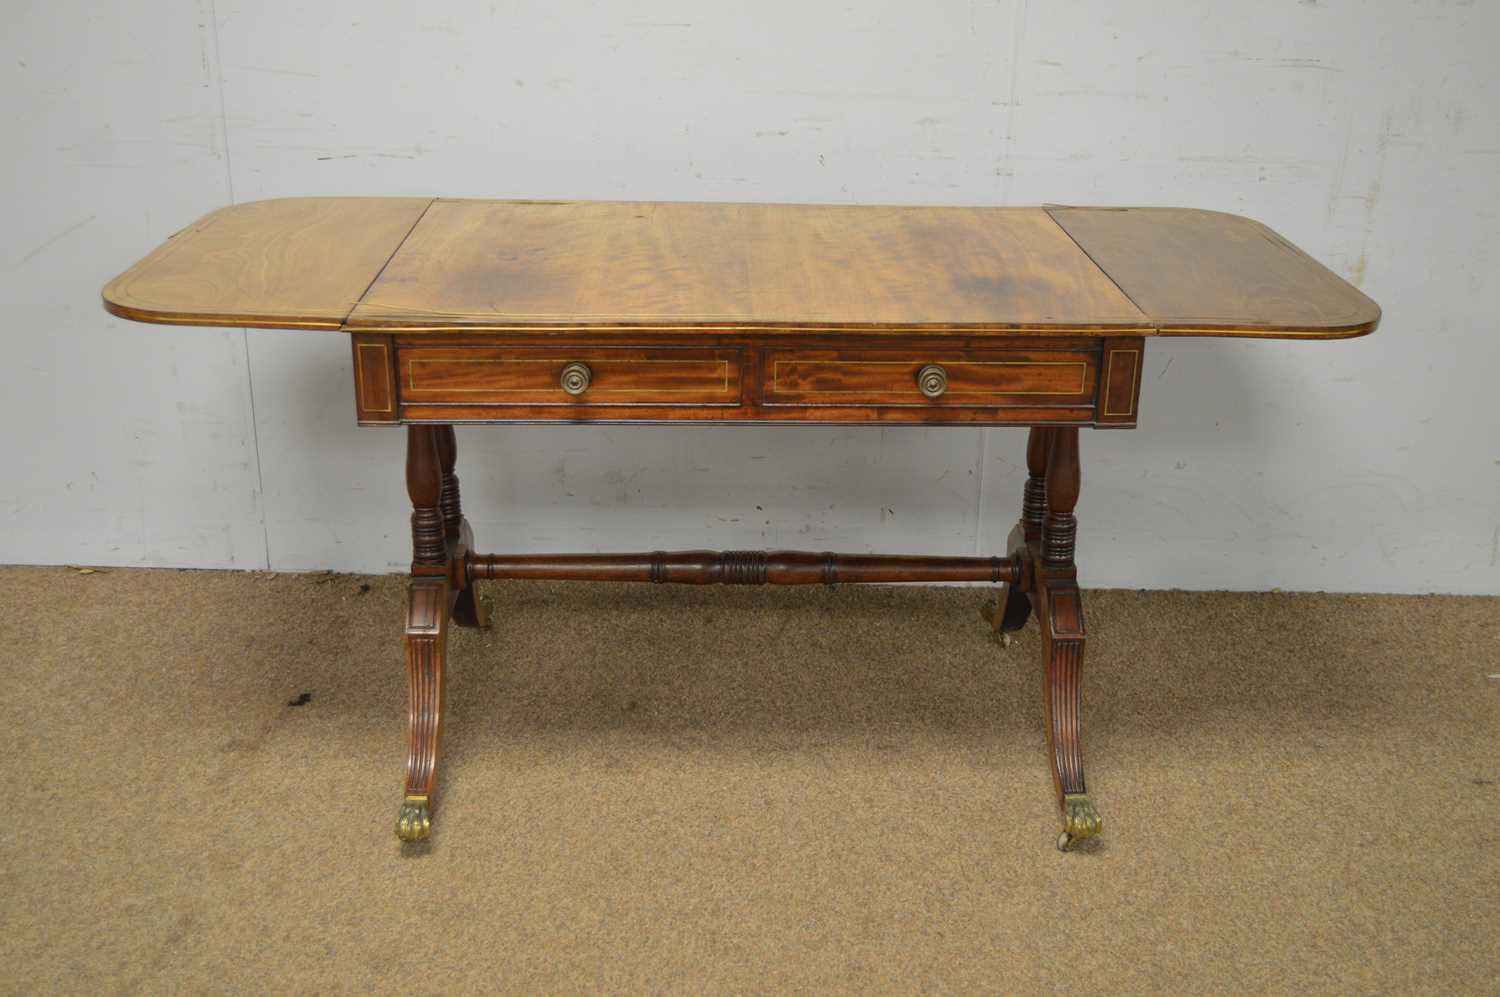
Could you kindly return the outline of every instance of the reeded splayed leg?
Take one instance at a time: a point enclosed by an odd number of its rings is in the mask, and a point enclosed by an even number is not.
[[[468,553],[473,550],[472,531],[463,515],[459,487],[459,479],[455,471],[457,456],[456,439],[452,425],[434,426],[441,476],[440,507],[443,515],[445,536],[449,544],[451,556],[458,566],[462,566]],[[489,629],[492,605],[489,599],[479,596],[475,584],[461,571],[456,571],[452,581],[458,590],[452,609],[452,622],[460,626],[482,629]]]
[[[450,596],[450,562],[443,510],[440,505],[442,486],[437,431],[432,426],[409,426],[406,471],[408,490],[412,503],[413,564],[408,599],[405,641],[409,693],[408,746],[405,791],[396,826],[397,837],[408,843],[426,838],[430,832],[442,723],[445,655]]]
[[[1086,790],[1082,762],[1080,677],[1086,636],[1081,596],[1076,583],[1075,547],[1076,520],[1073,514],[1080,488],[1077,427],[1049,430],[1045,478],[1045,513],[1041,526],[1040,561],[1036,566],[1036,606],[1043,635],[1045,707],[1053,771],[1064,827],[1057,844],[1064,851],[1076,841],[1098,835],[1103,823]]]
[[[413,579],[409,590],[405,642],[409,697],[406,776],[403,801],[398,816],[396,834],[404,842],[418,841],[429,837],[436,784],[436,763],[442,730],[449,589],[446,579],[439,577],[420,577]]]

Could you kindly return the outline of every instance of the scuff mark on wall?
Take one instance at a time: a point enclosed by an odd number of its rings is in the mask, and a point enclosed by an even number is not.
[[[37,256],[69,235],[95,220],[96,215],[92,215],[68,227],[40,244],[17,260],[12,266],[18,268]]]
[[[1009,204],[1015,178],[1014,161],[1016,118],[1016,108],[1020,102],[1018,90],[1022,43],[1025,30],[1027,0],[1020,0],[1016,9],[1016,16],[1012,42],[1011,64],[1003,151],[1001,162],[994,172],[1002,178],[1001,204]]]
[[[1362,287],[1368,264],[1368,258],[1366,254],[1362,252],[1354,263],[1350,268],[1348,278],[1353,285],[1357,287]]]
[[[320,79],[320,73],[285,69],[267,66],[243,65],[230,65],[226,64],[225,68],[247,72],[312,79]]]

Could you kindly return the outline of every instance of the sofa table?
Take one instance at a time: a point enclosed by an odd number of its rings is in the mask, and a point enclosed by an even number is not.
[[[406,482],[412,505],[413,556],[405,625],[409,702],[406,778],[395,830],[403,842],[429,836],[435,795],[448,628],[488,626],[489,604],[475,592],[483,579],[550,579],[737,584],[981,581],[1001,585],[992,618],[996,630],[1017,630],[1034,612],[1042,635],[1046,729],[1063,826],[1059,847],[1099,834],[1102,824],[1083,777],[1079,681],[1086,630],[1075,564],[1078,427],[1127,428],[1137,423],[1145,338],[1155,335],[1330,339],[1368,334],[1380,319],[1376,304],[1275,233],[1249,219],[1211,211],[1164,208],[980,208],[463,200],[416,198],[294,198],[242,204],[209,213],[104,287],[105,308],[124,319],[171,324],[341,331],[349,335],[358,424],[407,427]],[[933,557],[781,551],[479,554],[460,506],[455,423],[897,424],[1030,427],[1022,513],[1003,557]]]

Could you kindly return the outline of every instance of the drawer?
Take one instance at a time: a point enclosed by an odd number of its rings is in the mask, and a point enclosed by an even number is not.
[[[403,346],[398,350],[397,377],[402,403],[424,405],[509,405],[606,406],[739,405],[741,390],[741,363],[739,350],[589,347],[575,348],[504,348]]]
[[[1092,406],[1098,377],[1098,355],[1095,351],[945,350],[899,352],[773,349],[767,352],[764,369],[764,403],[769,406],[844,406],[859,405],[980,408],[991,407],[1024,407],[1028,408]]]

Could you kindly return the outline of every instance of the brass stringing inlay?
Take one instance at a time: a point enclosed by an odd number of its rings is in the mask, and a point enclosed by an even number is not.
[[[1083,393],[1087,379],[1088,364],[1084,361],[940,361],[950,371],[967,367],[1077,367],[1079,371],[1079,387],[1071,391],[978,390],[958,391],[950,388],[944,392],[944,396],[961,395],[998,396],[1075,396]],[[780,369],[783,364],[803,364],[823,366],[894,366],[911,367],[915,361],[836,361],[814,360],[778,360],[773,365],[772,388],[773,392],[864,395],[889,390],[880,388],[850,389],[822,389],[816,388],[794,389],[783,388],[779,383]]]
[[[367,404],[365,385],[366,372],[372,369],[365,360],[365,350],[377,350],[381,353],[375,369],[379,370],[382,382],[385,382],[387,348],[384,343],[360,343],[359,348],[361,360],[358,387],[361,405],[368,412],[377,413],[387,413],[393,411],[393,401],[390,397],[391,392],[388,385],[383,384],[386,396],[386,405],[382,408],[376,408]]]
[[[1139,350],[1119,350],[1111,352],[1109,362],[1106,366],[1105,375],[1105,382],[1101,392],[1105,407],[1103,412],[1105,416],[1122,415],[1131,415],[1133,411],[1134,390],[1132,385],[1131,398],[1132,402],[1124,411],[1116,411],[1108,408],[1109,397],[1109,389],[1115,364],[1115,358],[1129,353],[1132,364],[1129,380],[1134,381],[1139,360]]]
[[[411,358],[406,361],[409,391],[441,394],[474,393],[493,393],[518,394],[561,389],[537,388],[500,389],[491,387],[473,388],[421,388],[416,385],[416,368],[418,364],[470,365],[475,364],[507,365],[530,364],[565,365],[569,358],[561,357],[555,359],[433,359]],[[699,366],[712,362],[716,364],[715,373],[723,378],[718,390],[725,392],[730,390],[730,361],[602,359],[587,357],[586,362],[591,366],[614,364],[665,364]],[[704,388],[622,388],[611,390],[591,387],[588,393],[591,398],[607,394],[700,394]]]

